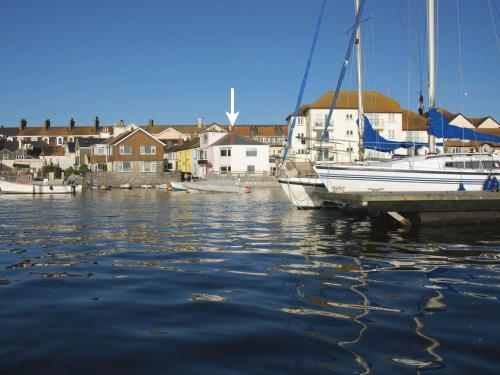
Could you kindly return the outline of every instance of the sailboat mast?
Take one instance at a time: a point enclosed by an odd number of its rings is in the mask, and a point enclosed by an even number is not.
[[[427,16],[428,38],[428,82],[429,110],[435,107],[435,77],[436,73],[435,52],[435,0],[427,0]],[[430,153],[436,153],[436,143],[435,136],[429,134],[429,145]]]
[[[364,147],[363,143],[364,127],[364,119],[363,98],[362,94],[363,90],[362,81],[362,61],[361,38],[361,28],[359,23],[356,32],[356,37],[357,63],[358,89],[358,132],[359,138],[358,149],[359,155],[358,157],[360,161],[364,160]],[[359,9],[359,0],[355,0],[355,6],[356,16],[358,15]]]

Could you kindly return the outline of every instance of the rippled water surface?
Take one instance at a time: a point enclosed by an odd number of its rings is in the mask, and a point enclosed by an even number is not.
[[[500,232],[499,228],[424,229],[418,232],[382,228],[366,219],[345,218],[333,211],[297,211],[290,206],[279,189],[256,189],[250,194],[182,194],[153,191],[88,191],[78,196],[0,196],[0,373],[109,374],[200,373],[410,373],[423,372],[448,373],[497,373],[500,349]]]

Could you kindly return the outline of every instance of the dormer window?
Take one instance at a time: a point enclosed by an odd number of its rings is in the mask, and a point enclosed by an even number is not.
[[[63,137],[57,137],[57,145],[62,145],[64,141]]]
[[[43,137],[42,141],[43,139],[43,143],[44,142],[48,144],[49,144],[49,137]]]

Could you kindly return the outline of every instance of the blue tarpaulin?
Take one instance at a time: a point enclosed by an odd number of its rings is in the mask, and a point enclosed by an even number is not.
[[[363,146],[366,148],[371,149],[382,152],[390,152],[395,150],[399,148],[410,148],[414,147],[419,148],[427,145],[427,143],[409,142],[404,141],[402,142],[398,141],[394,141],[388,140],[379,135],[372,127],[367,117],[365,115],[364,125]]]
[[[478,132],[472,129],[464,128],[452,125],[450,125],[446,117],[433,108],[429,110],[428,133],[438,138],[452,139],[469,140],[500,143],[500,137]]]

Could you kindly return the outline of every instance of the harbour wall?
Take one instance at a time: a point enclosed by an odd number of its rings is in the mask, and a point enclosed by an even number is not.
[[[155,185],[166,184],[173,181],[181,181],[181,172],[173,171],[175,172],[161,172],[153,173],[131,172],[86,172],[84,179],[84,184],[89,185],[94,185],[99,186],[104,185],[108,185],[112,187],[119,187],[120,185],[129,183],[134,187],[139,187],[142,185]]]

